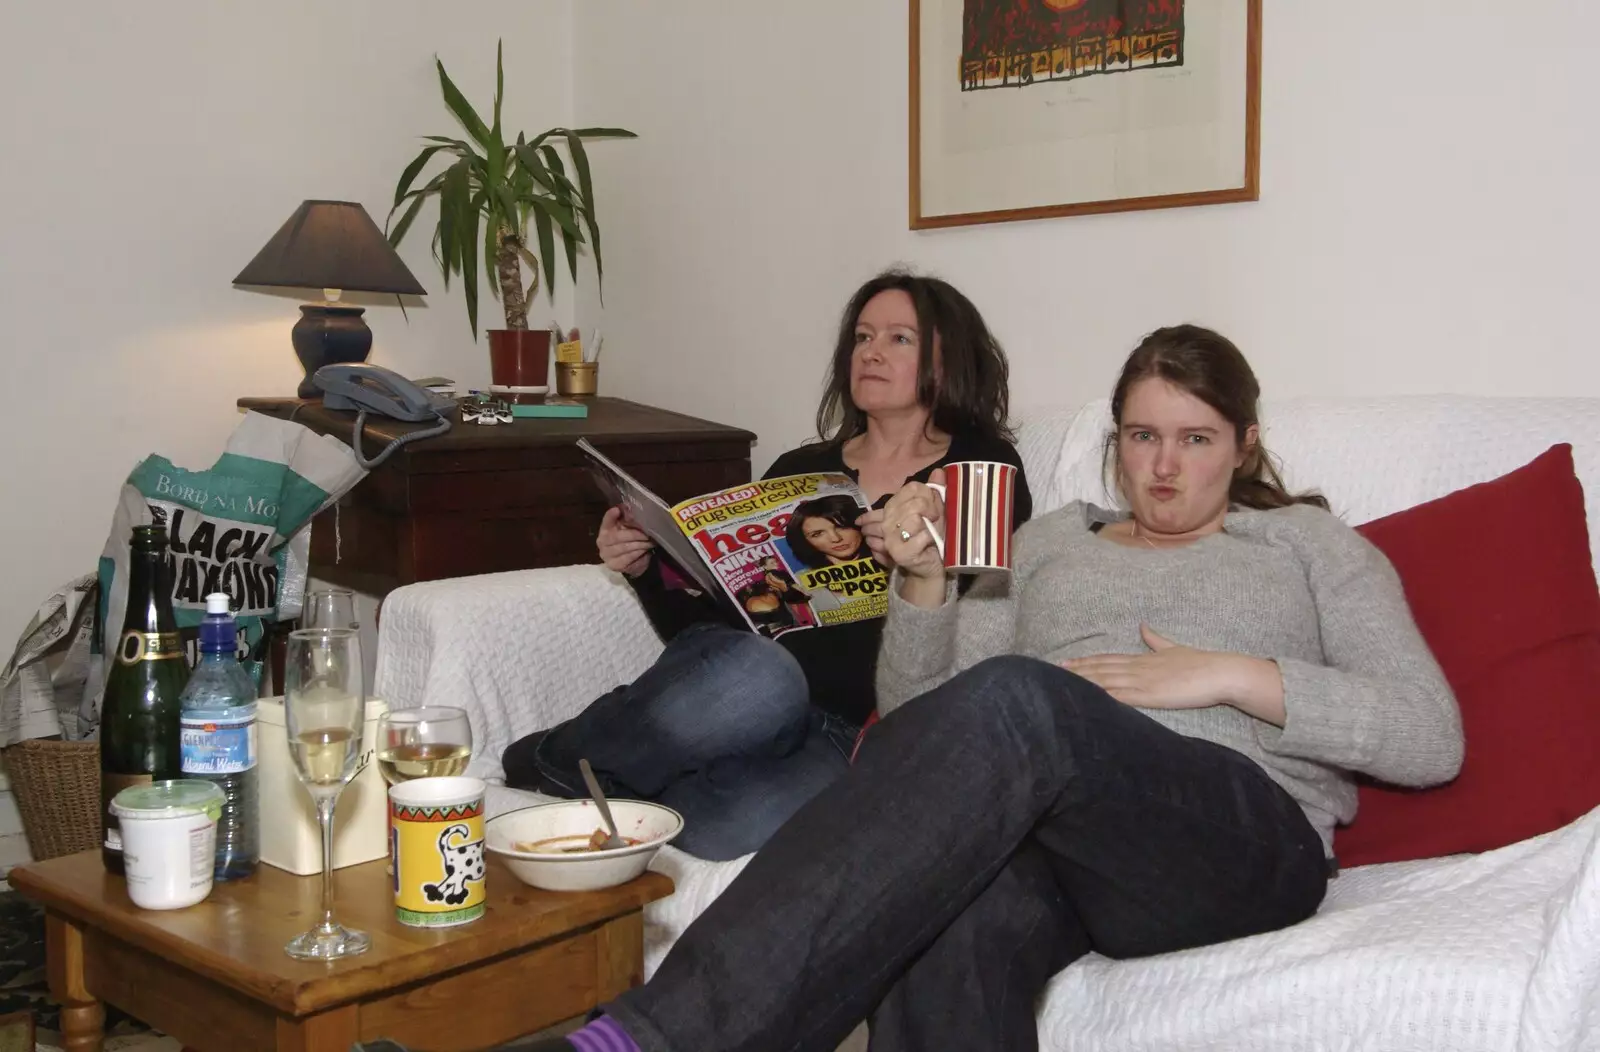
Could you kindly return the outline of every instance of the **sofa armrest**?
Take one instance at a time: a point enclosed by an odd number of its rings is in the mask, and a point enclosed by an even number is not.
[[[596,565],[560,567],[427,582],[398,588],[384,599],[380,614],[376,693],[396,709],[446,704],[468,710],[474,737],[474,753],[467,773],[499,784],[504,779],[500,756],[513,740],[566,719],[603,693],[638,676],[658,655],[662,646],[631,589],[614,573]]]

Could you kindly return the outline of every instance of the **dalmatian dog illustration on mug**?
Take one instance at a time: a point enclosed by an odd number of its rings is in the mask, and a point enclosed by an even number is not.
[[[438,836],[437,845],[443,868],[443,879],[436,883],[425,883],[422,889],[428,901],[459,905],[465,902],[469,896],[468,883],[485,881],[485,871],[482,839],[470,840],[471,831],[466,823],[455,823],[445,827]]]

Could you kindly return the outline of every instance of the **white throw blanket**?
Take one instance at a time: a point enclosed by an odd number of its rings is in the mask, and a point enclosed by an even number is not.
[[[1600,1052],[1600,867],[1600,809],[1557,831],[1485,854],[1360,867],[1340,873],[1316,917],[1283,932],[1140,960],[1114,961],[1092,953],[1058,975],[1049,986],[1040,1015],[1041,1048],[1055,1052],[1170,1052],[1175,1049],[1227,1052]],[[676,881],[676,894],[646,908],[646,975],[653,974],[673,942],[742,869],[747,859],[721,864],[704,862],[668,847],[651,866]],[[501,788],[491,801],[505,811],[544,798]]]

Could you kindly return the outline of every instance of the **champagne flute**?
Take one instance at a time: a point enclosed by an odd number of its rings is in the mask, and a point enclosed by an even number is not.
[[[444,706],[426,706],[386,712],[380,717],[377,729],[377,760],[380,772],[386,783],[392,786],[415,778],[456,776],[464,773],[472,752],[472,733],[468,715],[464,709]]]
[[[360,625],[355,616],[354,597],[352,591],[340,589],[319,589],[308,593],[302,605],[301,628],[345,628],[358,629]]]
[[[360,754],[365,696],[358,631],[347,627],[298,629],[289,634],[285,674],[285,720],[290,751],[300,778],[317,806],[323,851],[321,923],[290,941],[285,952],[298,959],[328,960],[361,954],[370,947],[367,934],[342,927],[333,920],[332,828],[335,806],[344,787],[356,773]]]

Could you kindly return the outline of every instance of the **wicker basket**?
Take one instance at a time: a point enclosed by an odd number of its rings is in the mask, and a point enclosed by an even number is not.
[[[38,861],[97,848],[101,845],[100,763],[98,743],[45,740],[24,740],[1,751],[32,857]]]

